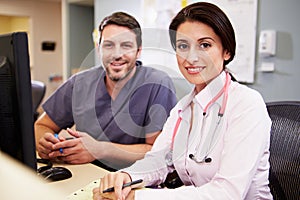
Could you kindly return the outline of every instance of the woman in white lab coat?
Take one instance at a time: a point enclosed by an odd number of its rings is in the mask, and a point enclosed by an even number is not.
[[[229,20],[222,10],[210,3],[198,2],[185,7],[175,16],[170,25],[170,40],[175,50],[179,68],[186,80],[195,85],[193,90],[182,99],[178,103],[173,109],[160,135],[155,142],[151,151],[147,153],[144,159],[138,161],[130,167],[115,173],[110,173],[101,179],[101,183],[99,188],[94,189],[94,199],[186,199],[209,199],[234,200],[273,199],[268,186],[269,156],[269,144],[271,121],[268,115],[264,101],[259,93],[245,86],[231,80],[231,75],[227,72],[226,65],[234,58],[236,45],[234,31]],[[139,179],[142,179],[145,186],[160,186],[172,172],[177,172],[179,178],[173,180],[180,180],[169,184],[177,185],[181,181],[185,186],[174,189],[161,188],[157,189],[151,189],[133,190],[134,186],[122,188],[122,184]],[[103,193],[102,191],[113,186],[115,192]]]

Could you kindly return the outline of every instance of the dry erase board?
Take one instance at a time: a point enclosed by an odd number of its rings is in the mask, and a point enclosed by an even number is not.
[[[257,0],[208,0],[208,2],[211,2],[219,6],[227,15],[232,23],[235,31],[236,37],[237,46],[236,51],[236,55],[234,59],[227,67],[231,70],[238,81],[248,83],[254,83],[255,66],[256,38],[257,16]]]
[[[257,13],[257,0],[206,0],[206,2],[210,2],[219,6],[228,16],[235,30],[237,45],[235,59],[227,66],[233,73],[235,77],[239,82],[250,83],[254,82],[255,65],[256,39]],[[144,64],[161,65],[166,65],[168,70],[170,68],[179,73],[174,55],[172,55],[172,48],[170,48],[169,44],[168,34],[155,35],[163,30],[167,30],[171,20],[178,11],[184,6],[199,1],[195,0],[167,0],[163,1],[155,0],[143,0],[143,16],[142,27],[144,27],[143,47],[145,51],[141,58],[144,62]],[[159,48],[160,50],[156,55],[152,52],[150,55],[148,51],[152,51]],[[159,59],[154,58],[157,56],[164,57]],[[152,30],[156,28],[160,30],[158,31]],[[149,13],[153,13],[150,16]]]

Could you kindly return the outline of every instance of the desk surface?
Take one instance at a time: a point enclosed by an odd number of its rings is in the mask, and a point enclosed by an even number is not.
[[[54,166],[60,166],[68,168],[72,173],[72,177],[68,179],[60,181],[47,183],[36,174],[33,170],[26,167],[19,162],[4,153],[0,152],[0,178],[1,176],[0,186],[1,190],[0,199],[11,199],[9,200],[25,199],[38,200],[36,199],[51,200],[55,199],[58,200],[66,200],[68,196],[72,195],[75,192],[85,187],[96,180],[98,180],[109,172],[95,165],[91,164],[74,165],[62,164],[54,164]],[[95,184],[91,186],[96,187],[99,183]],[[89,190],[89,196],[91,196],[91,190]]]
[[[68,168],[72,173],[72,177],[68,179],[54,182],[52,182],[48,183],[54,186],[54,187],[58,189],[66,196],[67,196],[80,189],[84,187],[90,183],[103,177],[108,171],[105,170],[95,165],[91,164],[72,165],[66,164],[54,164],[54,166],[59,166]]]

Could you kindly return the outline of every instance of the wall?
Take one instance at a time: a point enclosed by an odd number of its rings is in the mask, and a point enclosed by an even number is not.
[[[97,28],[103,18],[115,11],[124,11],[134,16],[138,21],[142,21],[142,10],[141,12],[142,4],[142,0],[128,0],[124,1],[116,0],[108,0],[110,1],[104,0],[94,0],[94,4],[95,16],[94,15],[95,21],[95,25]]]
[[[25,17],[29,17],[29,23],[30,31],[29,42],[31,47],[32,53],[30,56],[30,60],[32,69],[32,77],[37,80],[44,81],[47,85],[47,91],[46,96],[48,96],[54,89],[53,85],[49,84],[48,79],[50,74],[62,74],[62,40],[61,17],[61,2],[55,2],[28,0],[13,0],[15,1],[7,0],[0,0],[0,15],[17,16]],[[56,41],[56,47],[55,51],[51,52],[41,51],[41,43],[44,41],[50,41]]]
[[[173,50],[170,45],[167,31],[160,29],[147,28],[143,28],[143,15],[146,15],[143,12],[143,0],[128,0],[124,1],[112,0],[108,1],[104,0],[94,0],[95,18],[95,25],[98,27],[103,18],[112,13],[118,11],[123,11],[135,17],[139,22],[142,28],[142,33],[143,47],[142,52],[141,59],[145,65],[157,68],[165,71],[172,77],[174,81],[178,99],[184,96],[191,88],[190,84],[185,81],[182,77],[178,69]],[[159,50],[164,49],[161,51]]]
[[[69,31],[69,35],[68,40],[69,38],[69,67],[68,76],[74,73],[81,67],[85,60],[87,56],[94,48],[92,33],[94,29],[94,8],[91,6],[84,6],[72,4],[69,4],[69,25],[68,23]]]
[[[300,93],[299,89],[300,81],[299,77],[300,73],[300,28],[299,24],[300,14],[299,10],[300,6],[300,0],[288,0],[284,1],[280,0],[260,0],[258,10],[258,30],[273,29],[277,31],[277,48],[276,57],[268,59],[275,63],[275,72],[265,73],[267,72],[257,72],[255,76],[255,83],[249,86],[256,89],[261,92],[265,99],[265,101],[290,100],[300,100]],[[257,68],[259,71],[259,67],[262,60],[257,55]]]
[[[300,77],[299,79],[300,71],[300,28],[298,20],[300,17],[299,7],[300,9],[300,0],[288,0],[284,1],[280,0],[258,0],[257,33],[257,39],[256,43],[258,43],[259,31],[265,29],[273,29],[277,31],[277,51],[276,56],[270,59],[271,61],[275,63],[275,72],[265,73],[267,72],[259,72],[259,68],[261,60],[257,54],[256,57],[256,70],[254,83],[248,86],[261,92],[266,102],[278,100],[300,100],[300,92],[298,88],[300,84]],[[95,24],[99,24],[102,18],[113,11],[120,10],[126,11],[135,16],[141,23],[141,11],[142,1],[138,0],[123,1],[113,0],[109,1],[101,0],[95,0]]]
[[[0,30],[0,34],[3,34],[11,32],[16,30],[19,31],[29,31],[29,18],[27,17],[20,17],[8,16],[0,15],[0,25],[1,23]]]
[[[8,30],[11,30],[11,18],[13,17],[1,15],[0,18],[0,24],[1,24],[0,28],[0,32],[1,34],[6,33],[7,33]]]
[[[300,100],[300,93],[298,89],[300,82],[299,76],[300,74],[300,28],[298,20],[300,17],[300,0],[258,0],[258,16],[257,39],[260,30],[267,29],[273,29],[277,31],[277,53],[275,57],[270,59],[275,63],[275,72],[267,73],[258,71],[261,60],[257,55],[256,65],[255,83],[248,86],[260,91],[266,101],[285,100]],[[0,15],[28,16],[31,18],[32,40],[31,42],[34,49],[33,68],[33,75],[35,79],[44,81],[48,84],[48,76],[53,73],[62,74],[63,69],[62,64],[61,27],[61,4],[58,2],[49,2],[45,1],[41,2],[30,0],[22,1],[24,0],[0,0]],[[142,0],[126,0],[126,1],[112,0],[108,1],[104,0],[95,0],[94,22],[96,29],[103,17],[114,11],[120,10],[128,12],[133,15],[140,21],[142,17]],[[43,52],[40,50],[41,42],[45,40],[55,40],[57,45],[55,52]],[[48,87],[47,95],[52,87]]]

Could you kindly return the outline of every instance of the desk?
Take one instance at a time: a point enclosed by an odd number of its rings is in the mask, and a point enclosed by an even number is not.
[[[61,194],[61,190],[58,190],[44,181],[44,180],[37,176],[36,172],[23,165],[15,159],[0,151],[0,175],[1,179],[0,184],[0,199],[19,200],[19,199],[42,200],[65,200],[65,194]]]
[[[93,181],[102,178],[102,177],[109,172],[95,165],[89,163],[87,164],[74,165],[66,164],[55,164],[52,166],[59,166],[67,168],[72,172],[72,177],[68,179],[54,182],[47,183],[49,184],[60,190],[63,195],[67,196],[80,189],[87,185]]]
[[[68,196],[79,190],[92,182],[104,176],[108,172],[105,170],[92,164],[73,165],[63,164],[54,164],[54,166],[60,166],[68,168],[72,173],[72,177],[68,179],[60,181],[47,183],[36,174],[33,170],[26,167],[19,162],[4,153],[0,152],[0,175],[1,179],[0,184],[0,199],[4,199],[17,200],[22,199],[41,200],[66,200]]]

